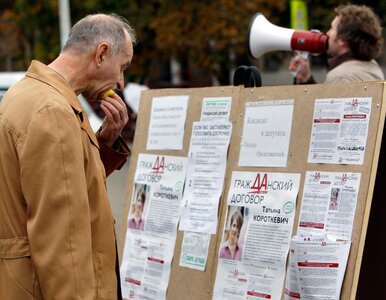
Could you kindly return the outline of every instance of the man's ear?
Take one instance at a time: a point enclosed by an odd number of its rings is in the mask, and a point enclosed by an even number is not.
[[[108,44],[106,43],[100,43],[96,49],[95,56],[95,60],[97,67],[100,67],[101,63],[106,59],[110,48]]]
[[[337,39],[337,43],[340,49],[344,50],[342,51],[345,52],[351,50],[348,42],[349,41],[339,38]]]

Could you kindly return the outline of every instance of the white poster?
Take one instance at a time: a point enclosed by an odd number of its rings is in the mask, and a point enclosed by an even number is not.
[[[134,181],[134,187],[130,209],[127,222],[127,230],[121,267],[121,278],[122,294],[125,299],[165,299],[169,279],[171,262],[173,257],[182,195],[186,172],[186,157],[181,157],[144,154],[139,153]]]
[[[154,97],[152,100],[152,105],[146,150],[182,150],[183,146],[184,129],[189,96],[184,95],[182,96],[172,96]]]
[[[148,299],[157,300],[166,299],[166,293],[168,285],[172,259],[174,253],[175,237],[159,237],[138,231],[137,232],[128,230],[126,234],[124,252],[120,270],[121,278],[121,286],[123,299]]]
[[[219,251],[219,255],[213,299],[280,299],[284,285],[286,261],[291,237],[300,179],[300,174],[282,173],[238,172],[233,172],[227,200],[228,204],[227,220],[224,229],[223,238]]]
[[[292,237],[290,245],[289,254],[288,258],[287,271],[285,283],[285,293],[284,300],[296,300],[301,299],[300,292],[298,273],[297,266],[298,261],[297,260],[297,242],[311,241],[316,242],[314,241],[324,242],[328,240],[326,234],[319,234],[309,233],[311,234],[306,233],[306,235],[302,235],[302,234]]]
[[[231,136],[232,128],[232,123],[228,122],[194,122],[190,144],[188,158],[188,168],[185,188],[182,202],[181,213],[181,217],[178,230],[215,234],[217,228],[219,200],[222,192],[225,174],[228,148]]]
[[[200,232],[193,232],[185,231],[182,243],[180,262],[180,266],[197,270],[204,271],[206,266],[211,234]],[[208,97],[203,99],[201,115],[201,121],[210,124],[217,121],[220,122],[226,122],[229,120],[232,97]]]
[[[252,102],[246,103],[243,130],[240,148],[239,166],[254,166],[277,167],[286,167],[290,140],[294,100],[278,100],[274,101],[268,101]]]
[[[230,112],[231,108],[231,102],[232,98],[230,97],[208,97],[203,99],[201,117],[201,121],[229,121]]]
[[[300,292],[300,290],[298,282],[298,277],[296,269],[296,260],[295,253],[297,252],[296,241],[292,238],[290,245],[289,253],[288,258],[287,272],[285,282],[285,293],[284,300],[296,300],[301,299]]]
[[[326,233],[329,239],[351,240],[352,229],[357,203],[361,174],[359,173],[333,172],[307,171],[305,179],[303,194],[298,226],[298,231],[318,232],[322,232]]]
[[[342,98],[336,99],[332,98],[330,99],[316,99],[315,102],[312,129],[308,159],[308,163],[350,164],[362,165],[365,152],[368,133],[369,122],[371,111],[372,98]]]
[[[182,245],[181,254],[179,265],[185,267],[203,271],[205,270],[207,259],[210,240],[211,235],[210,234],[194,232],[185,231]]]
[[[300,299],[325,299],[336,300],[340,299],[340,294],[346,268],[351,242],[347,241],[309,241],[297,241],[294,256],[296,268],[295,268],[300,295]]]

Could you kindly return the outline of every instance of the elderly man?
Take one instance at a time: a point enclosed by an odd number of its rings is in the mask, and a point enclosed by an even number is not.
[[[124,89],[123,73],[130,64],[133,56],[134,31],[126,20],[116,15],[95,14],[85,17],[72,28],[67,43],[57,58],[49,66],[33,60],[24,78],[13,86],[5,95],[0,106],[0,299],[16,300],[43,299],[121,299],[114,223],[106,189],[106,175],[123,165],[130,151],[120,135],[121,131],[128,120],[126,107],[119,95],[101,96],[111,88]],[[88,119],[77,98],[80,93],[90,102],[99,101],[105,116],[103,124],[96,136],[91,129]]]
[[[366,6],[350,5],[343,5],[335,8],[335,17],[331,23],[331,27],[327,34],[329,37],[327,54],[329,58],[328,62],[329,68],[326,78],[325,83],[339,83],[378,80],[384,80],[384,74],[375,59],[380,56],[383,42],[382,29],[379,19],[370,8]],[[296,73],[295,82],[301,84],[316,83],[311,73],[309,61],[302,58],[299,55],[291,59],[289,66],[289,70]]]

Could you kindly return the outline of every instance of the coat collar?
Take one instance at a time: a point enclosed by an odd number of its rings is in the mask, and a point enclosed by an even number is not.
[[[348,52],[344,53],[335,57],[333,57],[328,60],[329,70],[331,70],[341,64],[347,61],[355,59],[350,53],[351,52]]]
[[[36,79],[45,83],[51,86],[60,92],[68,101],[74,110],[78,113],[83,112],[84,113],[81,105],[75,93],[69,85],[61,75],[55,71],[39,61],[33,60],[25,76]]]
[[[82,127],[86,132],[94,144],[99,148],[98,142],[89,122],[87,115],[84,111],[74,91],[62,76],[58,73],[46,65],[38,61],[33,60],[31,64],[26,73],[26,76],[40,81],[54,88],[65,97],[77,115]]]

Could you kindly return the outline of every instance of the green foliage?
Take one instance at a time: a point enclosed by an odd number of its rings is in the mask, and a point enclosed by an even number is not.
[[[18,50],[30,56],[25,58],[25,69],[29,64],[28,60],[37,59],[44,62],[48,62],[53,59],[60,49],[59,40],[58,8],[56,0],[42,0],[38,1],[24,0],[15,0],[13,10],[15,14],[14,25],[20,28],[17,38],[17,42],[20,48]]]
[[[226,74],[228,70],[238,65],[240,61],[248,63],[247,45],[248,29],[252,17],[258,12],[263,13],[272,24],[289,28],[289,2],[284,0],[257,0],[253,1],[231,0],[204,0],[198,1],[180,0],[70,0],[72,24],[87,14],[100,12],[107,13],[114,12],[127,18],[136,30],[138,39],[133,62],[130,72],[130,80],[142,81],[149,76],[157,77],[159,69],[153,67],[156,61],[164,65],[173,57],[185,66],[204,70],[208,74],[219,76]],[[0,5],[0,39],[7,40],[7,44],[0,45],[0,70],[10,69],[27,69],[31,59],[37,59],[46,63],[54,59],[60,52],[58,4],[58,0],[1,0]],[[328,0],[308,0],[309,24],[310,28],[326,31],[330,26],[333,8],[341,3],[345,5],[346,1]],[[367,1],[366,5],[372,6],[385,23],[386,0],[379,1]],[[266,55],[265,60],[277,61],[281,59],[280,54]],[[350,2],[360,4],[359,0]],[[221,83],[226,83],[226,79]]]

